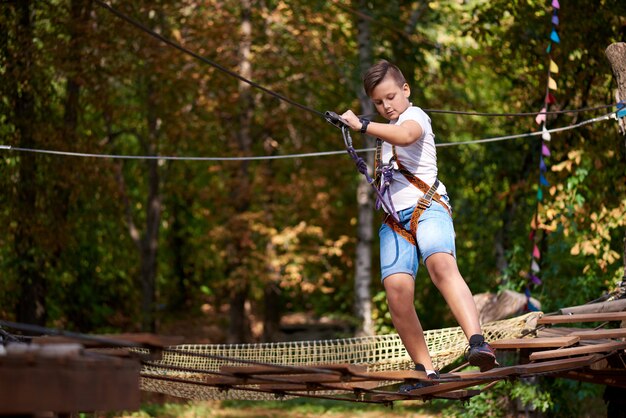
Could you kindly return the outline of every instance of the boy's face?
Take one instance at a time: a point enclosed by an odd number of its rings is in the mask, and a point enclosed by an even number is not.
[[[410,105],[409,99],[410,95],[410,89],[407,83],[401,86],[399,86],[396,80],[392,76],[388,75],[372,90],[371,98],[379,114],[388,120],[393,120],[398,118]]]

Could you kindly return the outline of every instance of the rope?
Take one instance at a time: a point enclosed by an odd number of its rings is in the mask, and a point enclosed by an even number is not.
[[[108,4],[101,0],[93,0],[100,6],[106,9],[114,14],[118,17],[146,33],[162,42],[215,68],[270,95],[299,108],[322,117],[322,113],[310,107],[301,104],[246,78],[230,70],[219,64],[200,55],[165,37],[155,32],[138,21],[119,11]]]
[[[100,6],[106,9],[118,17],[127,22],[151,36],[168,45],[205,63],[210,65],[219,70],[262,91],[288,103],[299,108],[319,116],[324,117],[324,113],[305,105],[304,105],[286,97],[242,76],[235,72],[228,69],[220,64],[200,55],[152,30],[140,22],[123,13],[101,0],[93,0]],[[423,110],[432,113],[453,114],[457,114],[479,116],[532,116],[537,114],[537,112],[520,113],[494,113],[463,111],[458,111],[438,109],[425,109]],[[547,114],[577,113],[581,112],[604,109],[616,106],[616,104],[591,107],[579,109],[545,112],[541,112]],[[335,2],[335,4],[346,7]]]
[[[199,157],[177,156],[131,155],[84,153],[50,150],[46,150],[34,148],[14,147],[9,145],[0,145],[0,150],[37,153],[63,156],[95,158],[123,159],[154,160],[195,161],[211,161],[215,162],[226,161],[253,161],[268,160],[315,157],[345,154],[345,150],[321,152],[292,154],[268,156],[228,157]],[[550,129],[546,131],[495,137],[476,140],[458,142],[442,143],[437,143],[435,147],[445,147],[462,145],[486,143],[521,138],[526,138],[541,135],[545,132],[555,133],[578,128],[585,125],[616,118],[616,113],[614,112],[565,127]],[[374,152],[376,148],[363,148],[353,150],[357,153]]]
[[[602,116],[594,118],[572,125],[564,127],[551,129],[539,132],[532,132],[524,134],[520,134],[496,137],[477,140],[449,143],[441,143],[435,145],[441,147],[460,145],[494,142],[512,139],[529,137],[542,135],[546,132],[553,133],[565,131],[578,128],[585,125],[615,118],[617,113],[613,112]]]

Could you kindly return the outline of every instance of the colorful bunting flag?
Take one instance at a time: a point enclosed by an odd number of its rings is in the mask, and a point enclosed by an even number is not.
[[[538,248],[536,244],[535,244],[533,248],[533,257],[537,258],[538,260],[540,257],[540,253]]]
[[[548,77],[548,88],[552,90],[557,90],[557,86],[556,82],[552,77]]]
[[[533,283],[533,284],[537,285],[541,285],[542,283],[542,281],[536,276],[532,274],[530,274],[529,277]]]
[[[540,271],[539,265],[538,264],[536,260],[532,260],[531,266],[531,270],[536,273]]]
[[[560,39],[558,35],[558,34],[554,28],[551,33],[550,38],[553,42],[558,43],[556,44],[560,43]]]
[[[551,59],[550,60],[550,72],[553,73],[557,73],[559,72],[559,68],[557,64]]]
[[[547,113],[550,105],[556,104],[556,99],[552,92],[558,90],[557,82],[551,75],[559,73],[559,67],[554,61],[551,56],[552,48],[553,43],[560,44],[560,38],[557,32],[556,27],[560,24],[558,13],[560,8],[560,4],[558,0],[552,0],[552,11],[551,20],[552,26],[546,51],[549,60],[548,63],[547,91],[544,102],[546,104],[536,116],[535,121],[541,127],[542,133],[542,137],[541,152],[539,158],[539,183],[537,187],[537,210],[531,221],[531,230],[529,234],[529,239],[532,244],[531,266],[530,267],[531,272],[527,276],[527,282],[525,293],[527,300],[526,306],[527,310],[532,311],[538,310],[531,302],[531,295],[530,288],[533,286],[538,286],[542,284],[542,280],[538,277],[540,270],[538,260],[542,258],[536,241],[537,233],[540,224],[539,215],[541,208],[543,197],[543,187],[549,187],[549,183],[545,175],[548,170],[544,157],[550,157],[551,153],[547,144],[551,139],[551,135],[547,127]],[[545,237],[545,230],[542,236]]]
[[[540,125],[546,121],[546,113],[547,111],[545,106],[544,108],[542,108],[536,117],[536,119],[535,120],[538,125]]]

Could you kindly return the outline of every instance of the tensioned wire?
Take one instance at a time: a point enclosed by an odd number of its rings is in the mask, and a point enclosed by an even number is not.
[[[228,157],[200,157],[178,156],[141,156],[110,154],[83,153],[20,147],[15,147],[8,145],[0,145],[0,150],[7,150],[65,156],[99,158],[122,159],[208,161],[239,161],[268,160],[325,156],[341,154],[346,151],[333,151],[272,156]],[[256,88],[279,99],[299,108],[323,117],[324,113],[290,99],[240,75],[211,60],[206,58],[155,32],[136,20],[119,11],[101,0],[94,0],[97,4],[113,13],[120,18],[160,41]],[[541,135],[546,131],[512,135],[470,141],[449,143],[440,143],[435,146],[450,146],[492,142]],[[431,113],[442,113],[481,116],[531,116],[537,113],[496,113],[461,111],[457,111],[437,109],[423,109]],[[594,118],[574,125],[550,130],[547,132],[558,132],[570,129],[574,129],[586,124],[609,119],[610,114],[598,118]],[[569,110],[554,111],[541,113],[550,114],[577,113],[587,111],[610,108],[616,105],[605,105],[603,106]],[[373,152],[374,148],[358,149],[357,152]]]
[[[180,156],[136,155],[104,154],[71,152],[52,150],[46,150],[33,148],[15,147],[7,145],[0,145],[0,150],[6,150],[64,156],[97,158],[120,159],[153,160],[205,161],[247,161],[270,160],[314,157],[345,154],[346,150],[281,155],[263,156],[233,157],[202,157]],[[487,143],[522,138],[527,138],[542,135],[545,133],[555,133],[578,128],[585,125],[611,119],[616,114],[613,112],[602,116],[586,120],[573,125],[536,132],[495,137],[461,142],[437,143],[436,147],[443,147]],[[362,153],[375,151],[375,148],[363,148],[355,151]]]
[[[297,102],[291,99],[242,76],[218,63],[207,58],[152,30],[140,22],[114,8],[102,0],[94,0],[97,4],[111,12],[121,19],[129,23],[147,34],[172,47],[201,61],[227,74],[260,90],[292,105],[322,117],[324,117],[324,113],[310,107]],[[426,109],[425,107],[424,111],[432,113],[443,113],[458,114],[478,116],[504,117],[511,116],[527,116],[536,115],[538,112],[518,113],[498,113],[463,111],[457,111],[438,109]],[[614,104],[577,109],[546,112],[541,112],[547,115],[552,114],[576,113],[609,108],[616,106]]]

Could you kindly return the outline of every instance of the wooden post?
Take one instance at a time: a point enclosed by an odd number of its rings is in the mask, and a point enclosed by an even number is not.
[[[612,69],[617,85],[616,97],[617,101],[621,100],[626,102],[626,43],[622,42],[612,44],[606,49],[605,53],[611,65]],[[623,258],[624,266],[623,278],[621,285],[626,286],[626,234],[624,240]],[[622,117],[619,121],[621,132],[626,134],[626,117]],[[626,139],[625,141],[625,153],[626,151]]]

